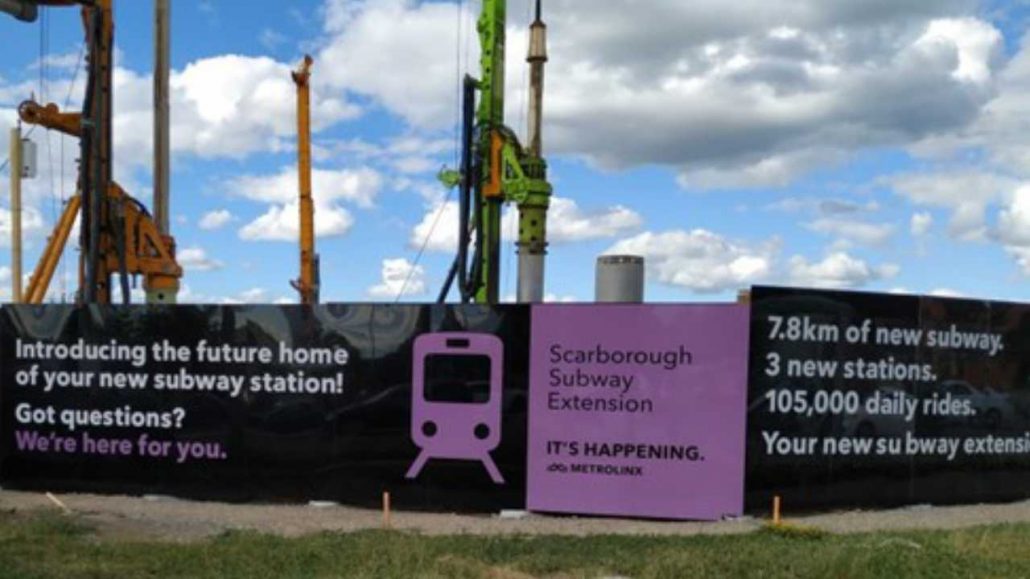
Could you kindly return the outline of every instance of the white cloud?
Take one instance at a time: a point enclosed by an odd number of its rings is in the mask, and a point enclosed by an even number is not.
[[[1010,246],[1006,248],[1006,252],[1015,260],[1024,276],[1030,277],[1030,247]]]
[[[238,55],[223,55],[194,61],[171,76],[172,104],[172,151],[188,151],[204,157],[228,156],[239,157],[258,151],[278,151],[287,147],[283,140],[296,135],[296,90],[290,75],[292,66],[266,57],[250,57]],[[329,96],[324,91],[312,90],[312,129],[316,131],[358,114],[358,109],[341,98],[340,94]],[[126,75],[125,87],[116,86],[119,102],[129,97],[137,108],[131,112],[149,112],[151,87],[149,78]]]
[[[267,289],[259,287],[253,287],[231,295],[211,295],[195,292],[189,284],[183,283],[180,288],[178,299],[179,303],[204,304],[223,304],[228,305],[251,304],[265,304],[269,303],[280,304],[288,304],[297,303],[296,296],[281,296],[274,299],[270,299],[271,293]]]
[[[1017,263],[1024,275],[1030,277],[1030,185],[1023,185],[1015,190],[1008,204],[1000,212],[998,217],[997,236],[1006,251]]]
[[[551,207],[548,214],[548,239],[550,243],[559,244],[610,238],[638,229],[643,221],[642,217],[635,211],[620,205],[601,209],[583,210],[575,200],[556,196],[551,198]],[[430,204],[423,218],[414,228],[409,239],[409,246],[417,248],[426,243],[427,251],[456,252],[459,210],[457,201],[450,201],[445,204],[438,202]],[[518,213],[513,206],[503,216],[502,233],[503,238],[514,241],[518,231]]]
[[[426,291],[425,268],[420,265],[414,265],[406,259],[387,259],[383,261],[381,274],[382,278],[380,283],[369,288],[368,295],[372,298],[384,300],[393,300],[399,297],[423,295]]]
[[[1030,130],[1030,36],[1023,35],[1016,51],[997,75],[994,98],[984,106],[976,121],[964,129],[931,136],[911,148],[914,154],[932,161],[938,169],[902,183],[898,191],[918,204],[950,208],[952,212],[949,233],[957,239],[997,242],[1025,274],[1030,276],[1030,235],[1025,233],[1030,217],[1030,195],[1024,190],[1030,178],[1030,148],[1026,136]],[[992,229],[988,223],[988,214],[997,208],[997,226]],[[956,170],[945,168],[960,164],[968,169]],[[967,68],[965,74],[975,75],[977,68]],[[967,41],[981,43],[974,34]],[[913,193],[913,181],[917,190]]]
[[[288,41],[288,39],[285,35],[270,28],[266,28],[261,31],[258,39],[261,44],[266,50],[273,51],[277,49],[281,45]]]
[[[955,238],[967,240],[983,238],[987,232],[986,212],[988,206],[1002,198],[1005,191],[1014,185],[1011,179],[991,173],[974,170],[916,173],[904,174],[881,180],[893,187],[895,192],[907,198],[917,206],[949,208],[953,213],[948,227],[949,235]]]
[[[269,294],[268,290],[258,287],[254,287],[243,291],[235,295],[223,297],[219,299],[212,299],[212,301],[228,305],[235,304],[253,304],[268,303],[269,299]]]
[[[129,290],[130,302],[136,304],[141,304],[146,303],[147,295],[141,283],[134,283],[134,280],[129,279]],[[120,304],[124,303],[124,297],[122,292],[120,276],[113,273],[111,281],[111,299],[112,303]],[[58,288],[50,287],[47,294],[47,301],[56,301],[62,297]],[[73,287],[76,282],[65,284]]]
[[[406,174],[414,174],[425,173],[439,168],[438,164],[430,158],[421,156],[409,156],[399,158],[394,161],[393,166],[398,172]]]
[[[676,230],[658,233],[648,232],[620,241],[607,250],[605,254],[628,254],[644,256],[649,276],[662,283],[704,293],[713,293],[741,288],[768,279],[773,272],[775,258],[780,246],[779,240],[771,240],[755,245],[729,240],[715,233],[702,229],[688,231]]]
[[[312,169],[312,197],[316,204],[324,204],[337,201],[346,201],[365,208],[372,206],[382,187],[382,176],[374,170],[367,168],[349,170]],[[265,203],[287,203],[296,201],[299,197],[299,186],[297,168],[288,166],[281,169],[279,173],[273,175],[243,176],[232,179],[227,185],[228,191],[233,195]]]
[[[913,237],[921,237],[926,235],[930,230],[933,224],[933,216],[928,212],[920,212],[912,214],[910,222],[910,231]]]
[[[582,155],[601,165],[617,167],[656,164],[676,168],[687,187],[783,184],[812,167],[840,160],[867,147],[906,145],[971,123],[991,96],[1002,45],[1001,35],[990,23],[964,15],[976,14],[973,0],[875,2],[869,3],[816,0],[745,0],[729,5],[719,0],[653,0],[629,19],[621,2],[594,3],[587,12],[576,0],[554,0],[545,10],[552,32],[548,76],[546,143],[550,151]],[[460,44],[454,4],[397,0],[371,2],[326,1],[326,45],[319,60],[336,63],[323,82],[367,95],[414,126],[440,128],[454,121],[456,90],[454,45]],[[522,102],[526,25],[510,14],[507,53],[508,103]],[[519,107],[508,106],[509,124],[517,125]],[[472,18],[467,9],[460,20],[470,34]],[[469,61],[474,66],[478,56],[474,38]]]
[[[454,50],[458,37],[454,5],[447,3],[418,3],[411,0],[381,0],[374,2],[353,2],[349,0],[329,0],[325,3],[327,44],[317,57],[318,62],[334,63],[320,71],[314,82],[363,93],[418,127],[434,127],[453,119],[456,88]],[[469,20],[469,5],[465,4],[465,21]]]
[[[575,200],[561,197],[553,197],[548,215],[548,238],[553,243],[571,242],[615,237],[639,228],[643,222],[642,217],[636,212],[626,207],[619,205],[598,210],[584,211]]]
[[[967,297],[964,293],[948,288],[936,288],[926,292],[920,292],[912,291],[905,287],[896,287],[889,290],[887,293],[903,295],[927,295],[935,297],[962,298]]]
[[[894,233],[895,226],[888,223],[873,223],[837,217],[829,217],[816,220],[806,225],[810,230],[826,235],[835,236],[840,239],[864,245],[879,246],[887,245]]]
[[[291,66],[265,57],[223,55],[193,61],[171,75],[172,151],[175,155],[189,154],[207,158],[225,157],[242,158],[256,152],[285,150],[291,147],[296,130],[295,89],[290,76]],[[114,94],[114,176],[131,195],[143,201],[148,201],[149,187],[142,179],[152,164],[152,85],[150,76],[117,66],[113,72]],[[64,165],[51,168],[51,163],[40,163],[41,177],[25,182],[23,194],[26,211],[25,231],[27,241],[41,229],[43,213],[51,200],[62,195],[61,187],[52,188],[51,184],[64,184],[64,196],[74,193],[76,178],[75,154],[67,154]],[[342,91],[313,90],[312,115],[313,127],[316,131],[359,114],[359,109],[344,99]],[[0,78],[0,133],[5,133],[17,117],[11,106],[29,96],[35,89],[34,81],[10,82]],[[51,95],[71,94],[70,110],[81,106],[82,80],[69,92],[72,70],[62,66],[66,78],[55,78],[49,83]],[[77,150],[76,140],[56,134],[35,132],[38,144],[47,138],[54,149]],[[323,211],[322,224],[331,231],[339,230],[341,208],[333,206]],[[284,237],[271,214],[264,223],[272,232],[263,235]],[[354,197],[340,196],[363,206],[372,201],[358,191]],[[0,140],[0,158],[6,157],[7,138]],[[246,232],[261,238],[260,223]],[[0,196],[6,192],[5,178],[0,185]],[[0,245],[9,239],[0,232]],[[334,182],[328,188],[335,191],[340,186]],[[71,64],[62,57],[57,64]],[[295,184],[286,191],[297,191]]]
[[[397,137],[389,138],[383,144],[369,142],[358,138],[346,140],[323,140],[317,144],[314,152],[316,158],[327,159],[338,157],[348,158],[367,163],[374,161],[405,175],[414,175],[437,171],[445,163],[455,164],[455,143],[452,139],[432,138],[422,134],[410,132]],[[439,190],[440,186],[436,183],[435,187]]]
[[[282,205],[272,205],[264,214],[247,224],[239,230],[239,237],[246,241],[277,241],[296,242],[299,238],[299,202]],[[316,236],[320,238],[325,238],[341,236],[349,232],[354,223],[354,218],[348,209],[332,204],[315,207],[314,219]]]
[[[296,241],[299,236],[299,197],[296,168],[286,167],[277,174],[265,176],[244,176],[233,179],[226,185],[230,194],[270,204],[265,213],[240,229],[239,237],[246,240]],[[382,187],[382,176],[374,170],[365,168],[354,170],[312,170],[312,193],[316,236],[329,237],[345,235],[354,224],[354,216],[340,202],[349,202],[365,208],[372,206]]]
[[[194,154],[205,158],[222,157],[242,158],[253,152],[286,150],[296,133],[296,101],[295,88],[290,76],[291,65],[268,58],[229,54],[195,60],[171,73],[170,82],[172,152]],[[114,110],[113,122],[115,175],[124,185],[129,182],[131,170],[150,167],[152,160],[152,76],[116,66],[113,72]],[[356,117],[361,111],[343,98],[343,93],[314,90],[312,97],[312,128],[317,131],[343,120]],[[0,103],[16,103],[28,97],[34,88],[33,82],[6,83],[0,78]],[[69,76],[51,81],[51,94],[67,94],[72,70],[62,69]],[[71,108],[79,107],[83,90],[81,79],[72,93]]]
[[[199,227],[204,230],[218,230],[230,222],[233,218],[232,214],[228,210],[222,209],[206,212],[201,218],[199,222]]]
[[[457,252],[459,221],[459,205],[455,200],[446,202],[439,202],[428,207],[423,219],[414,227],[409,238],[409,247],[420,248],[424,244],[428,251],[447,252]]]
[[[1005,244],[1030,247],[1030,185],[1024,185],[1016,189],[1009,204],[1000,211],[998,219],[998,233],[1000,238]]]
[[[872,266],[863,260],[854,257],[844,252],[833,252],[818,262],[810,262],[802,256],[795,256],[790,259],[789,268],[789,280],[792,285],[808,287],[837,288],[860,288],[874,281],[891,278],[897,275],[899,268],[895,265]]]
[[[547,293],[544,297],[544,303],[575,303],[580,301],[576,296],[570,295],[560,295],[552,293]],[[516,301],[514,298],[510,301]]]
[[[23,206],[22,215],[22,236],[23,242],[40,238],[44,231],[44,221],[41,212],[36,208]],[[10,210],[6,208],[0,208],[0,247],[10,247],[12,238],[11,232],[12,224],[12,215]]]
[[[178,251],[176,256],[177,260],[186,272],[197,271],[205,272],[224,268],[224,263],[208,256],[206,250],[200,247],[190,247]]]
[[[951,74],[956,80],[975,83],[984,83],[989,81],[992,75],[992,69],[1000,55],[1003,38],[1000,32],[988,23],[972,18],[951,18],[931,21],[924,34],[916,41],[915,46],[930,52],[941,50],[957,53],[957,63]]]

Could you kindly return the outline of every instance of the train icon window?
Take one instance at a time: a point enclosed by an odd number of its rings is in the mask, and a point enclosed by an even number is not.
[[[458,355],[432,354],[425,357],[424,378],[424,398],[429,402],[486,404],[490,399],[490,378],[491,362],[489,357],[482,355]]]
[[[443,332],[419,336],[414,343],[413,356],[411,438],[421,451],[405,476],[410,479],[417,478],[427,461],[433,458],[481,462],[494,482],[501,485],[504,481],[490,454],[501,442],[501,412],[503,381],[503,343],[495,335],[460,332]]]

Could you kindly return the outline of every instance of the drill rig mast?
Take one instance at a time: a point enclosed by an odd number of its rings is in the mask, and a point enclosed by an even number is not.
[[[311,135],[310,122],[310,81],[313,59],[306,55],[298,70],[291,73],[297,89],[298,143],[298,156],[300,231],[300,278],[290,283],[299,292],[302,304],[309,305],[317,304],[319,300],[319,257],[315,250],[314,205],[312,195]]]
[[[540,121],[543,80],[543,64],[546,60],[545,27],[540,16],[540,0],[536,1],[536,18],[531,29],[529,59],[534,86],[531,90],[530,148],[523,148],[514,132],[504,124],[504,113],[506,0],[483,0],[482,12],[477,25],[481,45],[480,80],[466,77],[464,84],[463,145],[461,167],[456,171],[442,171],[440,178],[446,185],[459,187],[459,240],[458,255],[439,299],[444,301],[456,277],[462,302],[495,303],[499,301],[501,221],[504,202],[515,202],[519,212],[519,302],[542,302],[544,259],[546,252],[546,222],[552,188],[546,179],[547,166],[541,154]],[[474,246],[471,270],[468,265],[468,246]],[[480,94],[478,108],[474,105],[477,89]]]
[[[88,52],[87,84],[83,112],[63,112],[54,104],[41,105],[31,100],[19,106],[19,115],[24,122],[65,133],[80,140],[80,163],[77,195],[71,199],[48,242],[26,293],[29,304],[42,302],[74,222],[75,211],[81,207],[81,225],[78,303],[112,303],[111,281],[114,273],[118,273],[124,303],[130,302],[129,276],[143,276],[145,289],[158,302],[173,302],[183,272],[175,259],[175,245],[172,236],[162,234],[144,206],[125,192],[112,178],[112,87],[114,26],[112,0],[5,0],[14,7],[0,5],[0,9],[10,12],[15,9],[34,17],[36,6],[64,6],[81,4]]]

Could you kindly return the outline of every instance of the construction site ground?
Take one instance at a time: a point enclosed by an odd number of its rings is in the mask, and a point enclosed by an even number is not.
[[[250,530],[275,535],[292,537],[321,532],[348,532],[385,528],[383,511],[327,504],[295,505],[236,504],[192,501],[161,496],[145,497],[74,494],[49,495],[45,493],[0,490],[0,513],[17,516],[48,510],[70,514],[94,528],[99,536],[114,540],[120,539],[174,541],[197,541],[233,530]],[[598,534],[642,535],[708,535],[749,533],[768,523],[765,518],[749,517],[710,523],[657,521],[548,515],[514,512],[476,515],[392,511],[388,523],[391,529],[430,535],[478,534],[507,535],[555,535],[582,536]],[[955,529],[1001,523],[1030,522],[1030,500],[1014,503],[935,507],[926,505],[879,511],[849,511],[784,517],[790,523],[836,533],[854,533],[876,531]]]

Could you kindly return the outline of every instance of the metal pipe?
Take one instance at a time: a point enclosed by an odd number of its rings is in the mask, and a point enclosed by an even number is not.
[[[170,25],[170,0],[154,0],[154,60],[153,105],[154,112],[153,127],[153,219],[160,234],[171,242],[170,215]],[[177,303],[178,283],[172,287],[150,287],[145,277],[146,302],[152,304]],[[123,292],[125,287],[127,281],[123,281]],[[123,267],[125,259],[120,257]]]
[[[530,87],[528,121],[529,122],[527,152],[530,157],[537,158],[542,158],[542,139],[541,135],[545,64],[548,60],[547,49],[547,28],[541,17],[541,8],[539,0],[536,7],[537,11],[535,20],[530,27],[530,36],[527,60],[530,66]]]
[[[544,285],[545,253],[534,253],[520,249],[518,257],[517,302],[522,303],[540,303],[544,301]]]
[[[155,0],[154,73],[153,91],[154,95],[154,128],[153,217],[162,235],[170,235],[169,211],[170,171],[169,165],[170,151],[170,109],[169,94],[170,56],[170,11],[169,0]]]
[[[445,279],[445,281],[437,298],[437,303],[442,304],[446,303],[449,292],[457,276],[460,265],[457,256],[451,266]]]
[[[545,264],[547,249],[547,213],[550,203],[550,192],[534,191],[519,206],[519,224],[517,297],[519,303],[538,303],[544,300],[545,274]],[[530,66],[530,81],[527,160],[524,167],[528,177],[546,181],[546,164],[543,159],[542,142],[542,117],[545,63],[547,62],[546,27],[541,17],[541,2],[536,2],[536,17],[530,28],[530,36],[527,60]]]
[[[23,162],[22,157],[22,141],[20,124],[10,131],[9,167],[10,185],[11,250],[12,303],[22,303],[22,216],[21,183]]]
[[[475,98],[477,83],[471,76],[465,75],[463,89],[462,142],[459,193],[459,232],[457,261],[458,265],[457,275],[461,303],[470,302],[471,295],[468,277],[468,247],[471,240],[470,227],[471,197],[479,178],[475,171],[473,155],[475,128]]]

